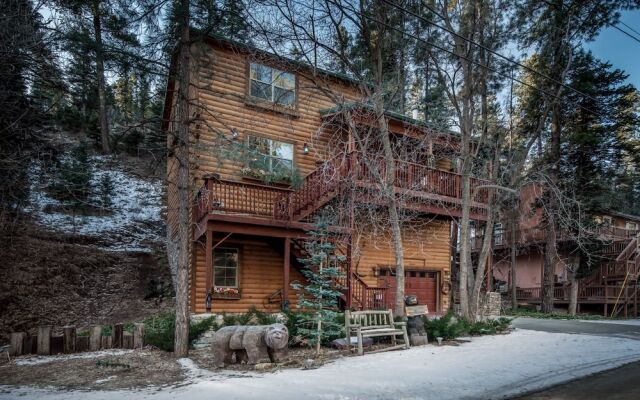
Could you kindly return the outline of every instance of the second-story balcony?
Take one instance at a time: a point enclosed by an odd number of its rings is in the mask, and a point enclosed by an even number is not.
[[[583,238],[587,238],[611,243],[603,248],[602,254],[619,254],[625,247],[628,241],[640,234],[640,231],[606,225],[602,225],[586,229],[582,234]],[[546,239],[546,229],[541,227],[533,227],[531,228],[523,228],[516,231],[515,240],[516,246],[522,246],[533,245],[543,243]],[[494,233],[492,241],[492,248],[496,249],[509,248],[513,245],[512,230],[506,230]],[[556,240],[559,242],[569,242],[579,240],[575,232],[562,229],[556,232]],[[478,251],[481,249],[484,238],[483,236],[472,238],[472,251]]]
[[[214,174],[205,177],[204,184],[197,196],[194,211],[195,222],[201,222],[205,217],[226,214],[256,218],[278,222],[292,222],[301,221],[333,199],[342,195],[351,194],[358,203],[381,203],[382,180],[386,175],[386,163],[381,159],[364,159],[357,151],[347,154],[342,154],[319,165],[317,169],[305,177],[300,188],[283,188],[250,182],[222,179]],[[462,177],[458,174],[415,163],[396,160],[394,166],[393,190],[401,207],[421,212],[458,218],[461,214],[462,196]],[[474,198],[471,204],[471,217],[475,219],[486,219],[488,195],[487,189],[479,187],[488,182],[471,178],[471,192]]]

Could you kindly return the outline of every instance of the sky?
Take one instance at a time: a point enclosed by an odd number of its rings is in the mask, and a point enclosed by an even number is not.
[[[607,60],[615,67],[624,70],[629,76],[628,81],[633,84],[636,88],[640,88],[640,42],[634,40],[614,28],[610,27],[603,30],[594,42],[588,43],[585,47],[593,52],[596,57],[602,60]],[[622,12],[620,20],[635,30],[640,32],[640,10]],[[617,25],[623,29],[640,38],[640,35],[636,34],[622,24]]]

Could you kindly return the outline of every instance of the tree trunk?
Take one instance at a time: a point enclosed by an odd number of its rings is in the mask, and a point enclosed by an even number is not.
[[[558,189],[559,179],[559,167],[561,151],[560,144],[561,127],[560,124],[560,107],[557,101],[552,110],[551,131],[551,144],[549,158],[549,162],[551,166],[549,180],[552,187],[547,189],[546,219],[547,225],[546,232],[544,265],[543,272],[543,279],[541,311],[545,313],[549,313],[553,311],[553,298],[555,270],[555,266],[558,258],[557,253],[557,230],[558,226],[556,216],[558,208],[558,200],[553,191]]]
[[[92,6],[94,34],[95,38],[95,47],[96,67],[99,103],[99,104],[101,139],[101,146],[103,154],[109,154],[111,150],[109,142],[109,130],[107,113],[105,80],[103,47],[100,8],[100,1],[94,1]]]
[[[459,297],[461,313],[464,318],[470,318],[468,285],[471,265],[470,236],[470,178],[468,174],[463,174],[461,178],[462,202],[462,215],[460,225],[460,252],[459,289],[460,293]]]
[[[579,290],[578,284],[578,280],[576,279],[577,271],[572,269],[569,272],[570,289],[569,298],[568,313],[571,317],[576,315],[577,308],[578,288]]]
[[[405,312],[404,302],[405,286],[403,243],[397,201],[394,188],[395,180],[395,162],[390,138],[386,118],[384,114],[384,109],[380,98],[376,103],[376,116],[377,114],[381,142],[383,146],[383,151],[385,168],[382,185],[383,191],[387,205],[395,258],[396,280],[396,294],[394,315],[399,316],[404,316]]]
[[[517,278],[516,274],[517,270],[516,266],[517,260],[517,229],[519,228],[519,224],[517,222],[517,211],[514,210],[511,221],[511,246],[510,250],[511,266],[511,287],[512,309],[516,310],[518,306],[517,297]]]
[[[178,203],[178,242],[176,304],[176,320],[174,349],[176,357],[185,357],[188,353],[189,339],[189,298],[188,294],[190,238],[190,193],[191,183],[190,179],[189,121],[190,48],[189,25],[189,0],[181,0],[180,18],[181,34],[177,82],[178,86],[176,109],[176,127],[177,147],[175,153],[178,165],[176,182]]]

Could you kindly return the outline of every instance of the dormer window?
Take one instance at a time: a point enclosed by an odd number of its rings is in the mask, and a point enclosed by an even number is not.
[[[290,107],[295,104],[295,98],[296,80],[294,74],[278,70],[261,64],[250,63],[250,90],[249,92],[252,97],[284,106]]]

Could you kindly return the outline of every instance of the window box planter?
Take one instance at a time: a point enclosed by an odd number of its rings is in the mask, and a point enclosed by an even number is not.
[[[276,177],[270,173],[266,171],[247,168],[240,169],[240,176],[245,180],[257,182],[268,185],[283,186],[287,187],[292,185],[292,178],[284,176]]]
[[[241,293],[240,289],[232,288],[221,288],[217,287],[212,289],[212,298],[217,299],[236,299],[236,300],[241,298]]]

